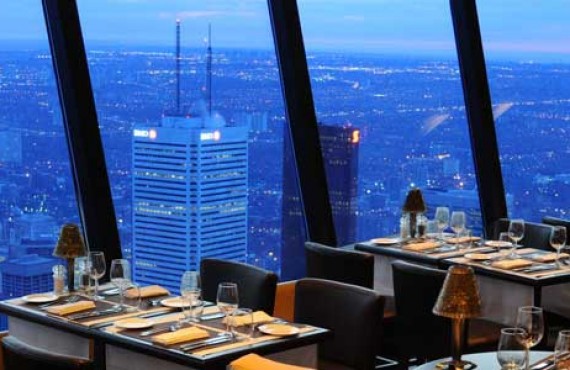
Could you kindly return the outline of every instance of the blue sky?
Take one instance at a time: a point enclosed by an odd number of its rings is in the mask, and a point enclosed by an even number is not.
[[[213,24],[213,45],[220,47],[239,47],[268,48],[273,47],[266,0],[78,0],[83,30],[88,47],[99,42],[118,45],[172,45],[174,21],[179,17],[183,23],[183,41],[185,46],[199,46],[203,44],[208,22]],[[450,18],[448,0],[298,0],[307,50],[321,49],[342,51],[355,50],[404,53],[454,53],[453,34]],[[570,56],[570,0],[479,0],[478,4],[482,31],[486,52],[495,55],[527,55],[531,56],[555,54]],[[0,40],[46,40],[40,2],[36,0],[13,0],[0,3]]]

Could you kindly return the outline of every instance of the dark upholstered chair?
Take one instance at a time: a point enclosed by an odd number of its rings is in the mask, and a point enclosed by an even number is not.
[[[336,368],[343,368],[359,370],[374,370],[378,333],[381,328],[382,317],[379,313],[382,309],[384,302],[384,297],[372,290],[353,285],[327,280],[307,278],[299,280],[296,285],[295,310],[295,321],[330,329],[333,333],[332,337],[319,344],[319,369]]]
[[[398,358],[406,367],[408,359],[416,357],[420,360],[429,360],[449,356],[451,345],[451,320],[433,314],[432,310],[444,281],[447,271],[435,269],[402,261],[394,261],[392,265],[394,288],[395,293],[396,317],[394,339]],[[485,320],[477,319],[471,319],[467,330],[466,347],[467,351],[474,352],[484,350],[496,350],[501,326]]]
[[[247,264],[231,261],[215,259],[202,259],[200,267],[203,299],[208,301],[215,302],[219,283],[224,282],[233,282],[237,284],[238,288],[239,303],[241,307],[250,308],[254,310],[262,310],[269,314],[273,314],[277,281],[277,275],[272,272]]]
[[[3,360],[4,370],[89,370],[93,369],[93,362],[88,359],[52,353],[42,349],[31,346],[11,336],[3,337],[1,344],[3,352]]]
[[[546,216],[542,219],[542,223],[553,226],[562,226],[566,227],[567,231],[567,234],[570,229],[570,220],[553,217],[547,216]]]
[[[525,221],[525,231],[523,239],[518,243],[526,247],[552,251],[549,241],[552,228],[551,226],[542,223],[528,222]],[[510,220],[503,218],[498,220],[493,224],[492,235],[492,239],[498,239],[499,233],[508,231],[509,224]]]

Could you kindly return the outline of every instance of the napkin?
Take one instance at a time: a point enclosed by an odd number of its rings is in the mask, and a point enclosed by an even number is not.
[[[52,306],[45,309],[49,313],[62,316],[71,314],[96,308],[95,302],[89,301],[80,301],[78,302],[71,303],[60,305]]]
[[[413,243],[407,244],[402,247],[402,249],[406,250],[417,251],[422,251],[436,248],[440,246],[440,243],[436,242],[422,242],[418,243]]]
[[[170,293],[168,290],[158,285],[153,285],[139,288],[140,294],[140,298],[147,298],[165,295],[169,295]],[[137,289],[130,289],[124,292],[125,298],[131,299],[138,298],[138,294]]]
[[[312,370],[312,368],[302,367],[286,364],[281,363],[271,360],[262,357],[256,354],[248,354],[230,363],[229,370],[257,370],[261,369],[282,370]]]
[[[520,259],[509,259],[497,261],[493,262],[491,266],[502,269],[512,269],[524,267],[532,265],[533,262],[529,260],[522,259],[518,258]]]
[[[533,258],[535,261],[544,262],[551,262],[556,260],[556,253],[548,253],[537,256]],[[561,253],[560,256],[561,259],[570,257],[570,255],[566,253]]]
[[[172,332],[156,335],[152,337],[152,343],[158,344],[166,346],[199,339],[208,338],[209,336],[208,332],[204,330],[197,327],[188,327],[190,328],[185,328]]]
[[[249,315],[241,316],[236,316],[230,317],[230,321],[233,327],[238,327],[250,324],[258,324],[272,321],[276,320],[271,316],[270,316],[263,311],[256,311],[252,313],[252,318],[249,317]],[[224,318],[223,322],[226,323],[226,318]]]
[[[480,240],[480,237],[470,237],[466,236],[464,237],[457,237],[449,238],[445,240],[448,244],[460,244],[470,242],[476,242]]]

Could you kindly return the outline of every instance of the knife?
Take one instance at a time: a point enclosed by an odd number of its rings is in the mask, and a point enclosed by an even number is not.
[[[201,321],[207,321],[225,317],[225,315],[223,313],[219,312],[218,313],[214,313],[210,314],[202,315],[200,318]]]
[[[171,308],[167,310],[159,311],[135,316],[133,317],[142,318],[150,318],[165,315],[172,313],[172,312]],[[95,329],[100,329],[105,327],[114,325],[116,321],[112,320],[111,321],[107,321],[95,324],[89,327]]]
[[[103,316],[110,315],[112,314],[122,312],[114,308],[104,310],[100,311],[94,311],[67,316],[68,319],[73,320],[83,319],[86,318]]]
[[[232,341],[232,337],[228,335],[222,335],[216,337],[200,341],[185,345],[180,346],[180,350],[184,351],[185,352],[190,351],[207,346],[211,345],[220,344]]]

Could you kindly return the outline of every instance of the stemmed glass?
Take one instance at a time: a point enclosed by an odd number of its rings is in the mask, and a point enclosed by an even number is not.
[[[516,370],[520,369],[525,363],[526,357],[526,348],[522,339],[525,333],[524,329],[518,328],[502,328],[497,353],[497,359],[502,368],[500,369]]]
[[[524,331],[522,338],[522,342],[526,349],[526,369],[529,370],[528,358],[530,349],[539,343],[543,337],[544,333],[544,322],[543,309],[539,307],[529,306],[519,307],[517,318],[517,322],[516,326]]]
[[[556,258],[556,265],[559,270],[561,268],[560,261],[560,255],[561,249],[565,247],[567,237],[566,232],[566,228],[562,226],[556,226],[552,228],[550,236],[550,245],[555,249],[557,253]]]
[[[237,310],[238,306],[238,289],[237,284],[228,282],[224,282],[219,284],[217,292],[217,298],[216,303],[221,312],[225,315],[226,329],[229,335],[233,335],[230,329],[230,316]]]
[[[436,222],[437,220],[438,230],[440,235],[440,239],[443,240],[443,232],[445,228],[449,225],[449,208],[445,207],[437,207],[436,209],[435,218]]]
[[[452,211],[450,225],[456,235],[456,237],[459,237],[464,230],[465,229],[466,219],[465,212],[461,211],[454,211],[453,213]]]
[[[524,235],[525,227],[524,220],[520,219],[514,219],[510,221],[508,231],[509,238],[515,242],[515,243],[511,249],[511,253],[509,254],[509,258],[513,259],[518,258],[516,251],[518,247],[518,242],[523,239]]]
[[[183,275],[181,281],[180,291],[181,295],[188,305],[189,314],[187,318],[191,321],[199,321],[200,313],[198,308],[202,306],[201,295],[201,285],[200,276],[198,271],[186,271]]]
[[[119,307],[121,311],[126,309],[124,302],[124,290],[131,286],[130,276],[130,265],[127,259],[114,259],[111,264],[110,271],[110,278],[112,283],[118,288],[120,295],[120,303]]]
[[[88,260],[88,264],[89,274],[90,278],[95,281],[95,286],[93,298],[95,300],[99,300],[104,298],[98,294],[99,283],[99,279],[105,275],[106,269],[106,263],[105,259],[104,252],[98,251],[93,251],[89,253]]]
[[[561,330],[558,335],[555,346],[555,369],[565,369],[570,368],[570,330]]]

